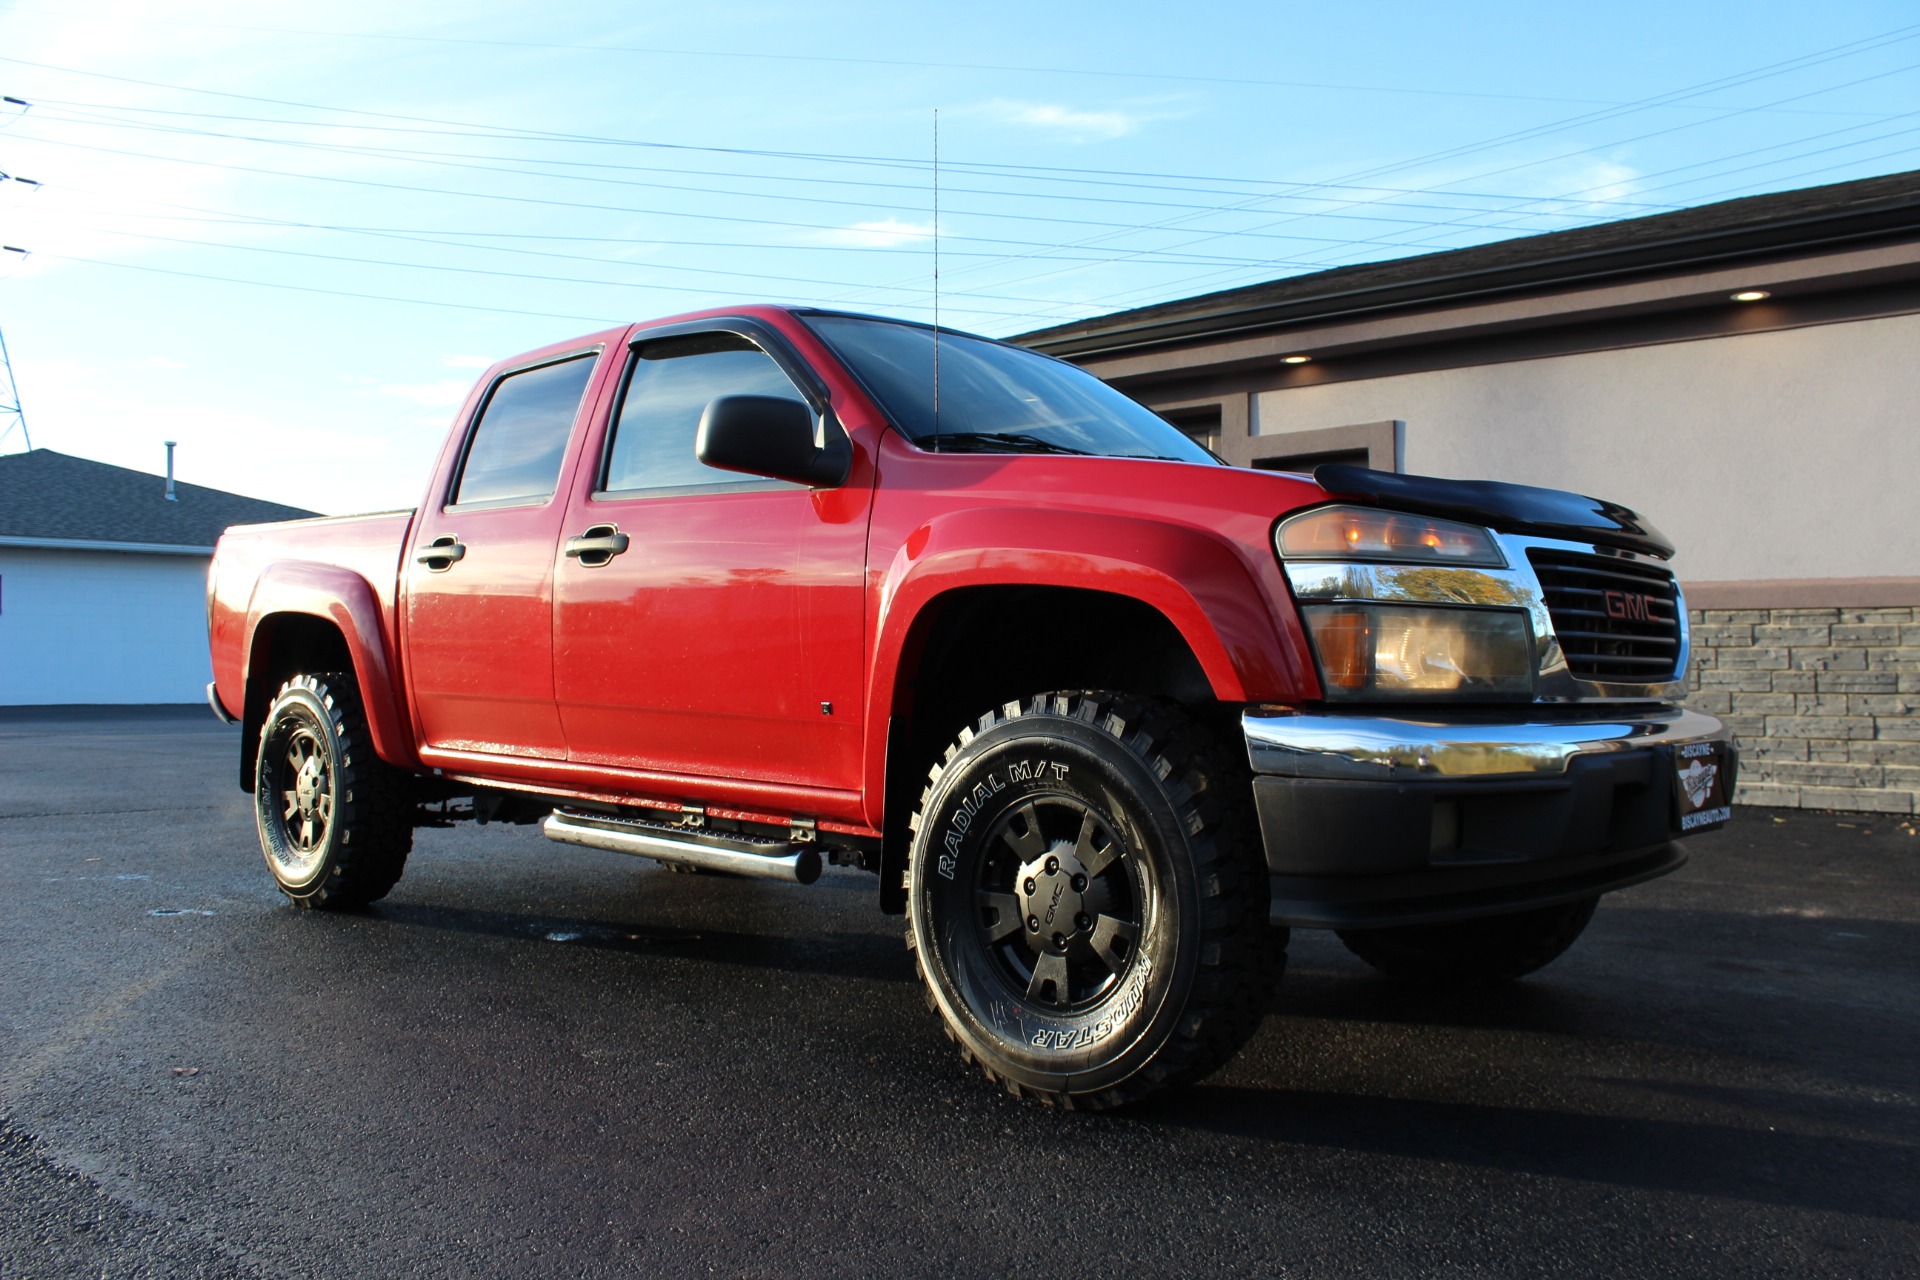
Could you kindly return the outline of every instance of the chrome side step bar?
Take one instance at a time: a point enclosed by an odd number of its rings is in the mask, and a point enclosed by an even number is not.
[[[809,884],[818,879],[823,866],[816,848],[744,833],[722,833],[653,822],[640,818],[561,810],[544,819],[542,830],[548,838],[562,843],[634,855],[734,875]]]

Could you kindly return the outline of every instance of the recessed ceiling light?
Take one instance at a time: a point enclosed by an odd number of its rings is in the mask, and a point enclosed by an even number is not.
[[[1751,289],[1737,292],[1732,295],[1732,300],[1745,303],[1763,301],[1771,296],[1770,291],[1759,289]]]
[[[1292,364],[1303,364],[1309,362],[1312,357],[1305,354],[1294,354],[1283,357],[1283,363]]]

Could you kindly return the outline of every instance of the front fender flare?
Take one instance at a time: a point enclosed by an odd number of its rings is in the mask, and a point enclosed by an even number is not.
[[[926,523],[906,538],[877,583],[874,659],[869,677],[866,778],[870,822],[879,826],[885,775],[885,750],[901,658],[916,617],[940,596],[962,588],[1011,585],[1049,585],[1094,590],[1139,600],[1165,616],[1191,649],[1216,698],[1229,703],[1289,701],[1315,692],[1269,603],[1273,591],[1286,592],[1275,565],[1269,574],[1248,563],[1234,543],[1198,528],[1142,518],[1044,509],[992,507],[950,512]]]

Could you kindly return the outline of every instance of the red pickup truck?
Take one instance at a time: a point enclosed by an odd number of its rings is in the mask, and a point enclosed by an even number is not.
[[[416,827],[462,819],[538,822],[554,841],[646,856],[673,866],[810,883],[826,861],[876,873],[880,909],[902,912],[932,1004],[967,1057],[1012,1092],[1068,1107],[1116,1106],[1217,1068],[1257,1027],[1291,927],[1327,928],[1383,972],[1434,983],[1511,979],[1548,963],[1575,941],[1601,894],[1671,871],[1683,861],[1675,839],[1726,821],[1737,757],[1721,722],[1678,706],[1687,664],[1687,617],[1664,537],[1629,509],[1559,491],[1323,466],[1311,477],[1230,468],[1161,419],[1080,369],[1015,346],[907,322],[803,308],[746,306],[610,330],[506,360],[482,376],[458,416],[417,510],[229,529],[213,558],[209,587],[214,711],[243,725],[241,771],[270,871],[295,905],[356,908],[386,895],[401,875]]]

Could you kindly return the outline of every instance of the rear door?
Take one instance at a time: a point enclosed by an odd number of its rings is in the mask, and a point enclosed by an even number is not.
[[[601,351],[598,347],[539,358],[497,376],[473,416],[448,480],[423,508],[403,574],[408,685],[422,749],[431,752],[565,759],[566,743],[554,695],[552,659],[552,589],[570,441],[586,417]]]
[[[853,791],[859,784],[862,689],[863,576],[868,495],[855,485],[817,494],[805,486],[708,468],[694,455],[696,427],[707,402],[721,395],[745,394],[791,398],[827,413],[826,394],[803,363],[765,326],[684,326],[633,344],[606,432],[594,450],[597,474],[579,476],[564,537],[624,540],[624,550],[563,556],[555,575],[555,690],[572,760],[651,773]]]

